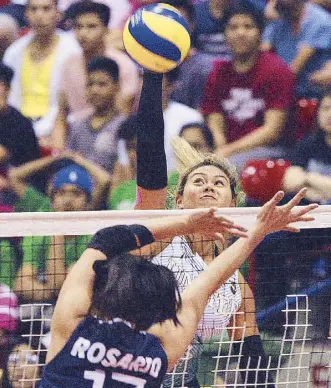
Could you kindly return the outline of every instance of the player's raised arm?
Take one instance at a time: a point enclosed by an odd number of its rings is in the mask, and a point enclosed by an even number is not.
[[[161,209],[165,208],[167,191],[167,172],[166,157],[164,147],[164,125],[162,103],[162,83],[163,75],[145,71],[143,75],[143,82],[137,117],[137,188],[136,209]]]
[[[263,206],[258,214],[256,222],[252,228],[247,234],[248,238],[241,238],[228,248],[212,261],[205,271],[200,274],[182,293],[182,308],[177,315],[179,321],[182,325],[175,326],[171,323],[164,331],[163,336],[159,333],[162,343],[168,355],[169,363],[169,369],[174,366],[175,362],[186,349],[192,338],[196,330],[209,298],[231,275],[235,270],[239,268],[263,239],[267,235],[274,232],[282,230],[297,232],[300,231],[292,224],[299,221],[312,221],[314,218],[306,214],[319,206],[316,204],[295,208],[305,195],[307,189],[303,189],[289,202],[283,206],[276,206],[284,196],[284,192],[279,192],[268,202]],[[203,235],[207,232],[202,226],[197,225],[197,227]]]

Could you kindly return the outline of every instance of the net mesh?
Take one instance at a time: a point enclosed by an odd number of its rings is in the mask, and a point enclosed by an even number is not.
[[[164,387],[196,387],[198,382],[202,387],[296,387],[300,388],[331,387],[331,344],[330,337],[331,265],[331,207],[323,206],[315,211],[315,221],[304,227],[300,234],[277,233],[267,237],[240,271],[248,283],[253,294],[245,288],[242,277],[235,273],[210,301],[192,344],[164,382]],[[54,304],[61,285],[72,265],[82,253],[90,236],[102,227],[120,224],[139,223],[139,220],[177,214],[184,211],[111,212],[22,214],[0,214],[0,321],[5,328],[1,341],[3,387],[9,386],[8,381],[15,387],[37,387],[40,377],[50,339],[49,333]],[[185,287],[204,267],[204,262],[196,254],[210,259],[217,249],[214,243],[206,240],[192,242],[191,236],[179,237],[168,243],[159,243],[154,261],[165,264],[173,270],[181,286]],[[255,318],[262,338],[267,360],[266,365],[260,358],[243,363],[245,338],[253,333]],[[240,209],[223,209],[221,213],[231,217],[237,222],[247,227],[253,225],[257,212],[255,208]],[[10,298],[10,289],[14,290],[20,299]],[[259,380],[260,372],[264,372],[265,382]]]

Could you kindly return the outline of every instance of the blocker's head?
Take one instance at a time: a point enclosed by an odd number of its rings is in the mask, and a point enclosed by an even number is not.
[[[94,265],[94,269],[96,273],[96,278],[94,286],[94,292],[92,304],[102,318],[107,319],[111,319],[117,317],[132,323],[137,330],[146,330],[154,324],[170,319],[176,324],[178,323],[177,312],[181,305],[181,299],[176,279],[173,272],[166,267],[157,265],[152,263],[145,258],[130,255],[128,252],[106,261],[97,261]]]

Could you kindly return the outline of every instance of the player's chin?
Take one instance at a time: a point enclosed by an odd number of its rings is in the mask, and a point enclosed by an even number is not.
[[[209,197],[203,197],[205,198],[200,198],[197,205],[198,208],[205,208],[216,207],[220,207],[218,202],[217,199],[216,199]]]

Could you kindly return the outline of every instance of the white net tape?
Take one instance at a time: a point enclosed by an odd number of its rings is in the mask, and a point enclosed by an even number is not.
[[[81,235],[94,233],[101,228],[118,224],[126,224],[137,223],[137,220],[150,219],[183,214],[189,214],[197,210],[176,210],[112,211],[70,212],[28,213],[0,214],[0,237],[31,236],[74,235]],[[254,223],[259,208],[224,208],[219,210],[219,213],[231,218],[236,222],[245,227],[250,228]],[[297,223],[296,225],[301,228],[331,228],[331,206],[324,205],[313,211],[315,221],[307,223]]]

